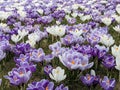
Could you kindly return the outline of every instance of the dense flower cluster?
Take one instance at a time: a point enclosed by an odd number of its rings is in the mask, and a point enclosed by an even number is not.
[[[77,82],[82,82],[86,86],[92,90],[99,90],[95,88],[99,85],[105,90],[114,90],[117,82],[120,82],[120,42],[119,43],[120,35],[120,0],[0,0],[0,72],[5,65],[5,63],[9,63],[14,62],[15,65],[12,70],[8,72],[8,75],[0,75],[0,78],[9,79],[10,85],[19,87],[21,90],[25,89],[30,90],[72,90],[71,85],[72,83],[77,84],[81,84],[76,86],[79,86],[83,84]],[[0,81],[1,90],[5,89],[3,87],[4,83],[2,83],[2,79]],[[112,70],[115,74],[115,78],[112,72]],[[119,81],[115,80],[119,77]],[[119,75],[116,74],[119,70]],[[37,77],[39,73],[41,76]],[[33,80],[40,80],[41,81],[35,81]],[[91,73],[89,73],[91,69]],[[104,73],[100,72],[104,71]]]

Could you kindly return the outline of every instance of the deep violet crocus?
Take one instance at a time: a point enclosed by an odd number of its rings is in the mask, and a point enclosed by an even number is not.
[[[51,72],[53,68],[51,65],[48,65],[44,67],[44,70],[45,74],[49,75]]]
[[[37,82],[33,82],[30,84],[28,84],[28,88],[25,90],[53,90],[54,86],[54,83],[49,81],[49,80],[42,79],[41,81]]]
[[[85,75],[87,76],[81,76],[80,79],[82,82],[84,84],[88,86],[92,85],[94,81],[95,77],[95,76],[88,74]]]
[[[100,83],[101,87],[105,90],[114,90],[115,84],[116,83],[115,79],[110,79],[106,76],[105,75],[103,79]]]
[[[113,56],[111,55],[107,55],[107,57],[106,55],[102,61],[102,63],[106,68],[110,69],[114,68],[116,64],[115,65],[115,60]]]

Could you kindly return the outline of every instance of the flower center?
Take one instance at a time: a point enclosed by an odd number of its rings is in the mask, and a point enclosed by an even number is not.
[[[91,79],[90,75],[88,75],[87,78],[89,81]]]
[[[48,90],[48,86],[44,89],[47,90]]]
[[[73,64],[75,64],[75,61],[73,60],[70,62]]]

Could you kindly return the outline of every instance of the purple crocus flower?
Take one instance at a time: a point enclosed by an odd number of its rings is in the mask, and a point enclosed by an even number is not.
[[[56,87],[55,90],[69,90],[67,86],[65,88],[63,84],[61,84],[61,85]]]
[[[61,54],[61,42],[57,42],[51,45],[49,45],[49,49],[52,50],[52,55],[56,57]]]
[[[20,64],[16,64],[17,67],[23,67],[27,70],[33,72],[37,71],[36,70],[36,65],[32,64],[34,63],[24,62],[20,62]]]
[[[17,44],[15,47],[11,48],[14,50],[12,50],[16,55],[29,53],[31,49],[30,45],[25,43],[19,43],[21,44]]]
[[[30,78],[32,73],[31,72],[31,71],[24,69],[26,68],[21,67],[17,68],[19,69],[15,68],[11,71],[7,74],[9,75],[4,76],[5,78],[9,80],[12,85],[19,85],[23,83],[27,83]]]
[[[100,83],[101,87],[105,90],[114,90],[115,84],[116,83],[115,79],[110,79],[106,76],[105,75],[103,79]]]
[[[39,50],[33,50],[32,53],[31,60],[29,61],[39,62],[43,61],[45,56],[45,54],[42,48],[37,49]]]
[[[53,68],[51,65],[48,65],[44,67],[44,70],[45,74],[49,75],[51,72]]]
[[[66,45],[70,45],[74,43],[75,39],[73,35],[69,34],[67,35],[63,38],[61,38],[61,40],[62,44]]]
[[[15,62],[18,64],[20,64],[20,62],[28,62],[29,60],[29,56],[22,54],[20,54],[19,58],[15,59]]]
[[[54,83],[49,81],[49,80],[42,79],[41,81],[37,82],[33,82],[30,84],[28,84],[28,86],[27,90],[53,90],[54,86]]]
[[[88,86],[92,85],[94,81],[95,77],[95,76],[88,74],[85,75],[87,76],[81,76],[80,79],[83,83],[84,84]]]
[[[106,55],[102,61],[102,63],[106,68],[110,69],[115,67],[113,66],[117,65],[115,64],[115,60],[113,56],[111,55],[107,55],[107,57]]]
[[[64,64],[63,65],[70,69],[78,69],[79,67],[80,70],[84,70],[92,67],[94,63],[92,62],[93,63],[89,63],[89,60],[87,55],[84,55],[78,52],[71,49],[71,50],[66,51],[61,55],[59,55],[59,57],[60,61]]]
[[[93,49],[93,56],[98,56],[99,59],[101,59],[105,56],[109,49],[104,46],[96,45],[95,45]]]

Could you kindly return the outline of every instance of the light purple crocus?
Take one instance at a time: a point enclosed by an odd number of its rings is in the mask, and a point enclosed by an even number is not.
[[[59,58],[63,65],[70,69],[78,69],[78,68],[83,71],[84,70],[92,67],[93,66],[93,62],[89,63],[89,60],[87,55],[84,56],[83,54],[78,52],[71,49],[72,50],[69,50],[65,52],[61,55],[59,55]]]
[[[31,54],[31,60],[29,61],[39,62],[43,61],[45,56],[45,54],[42,48],[37,49],[39,50],[33,50]]]
[[[53,90],[54,86],[54,83],[49,81],[49,80],[42,79],[41,81],[37,82],[33,82],[30,84],[28,84],[28,88],[25,90]]]
[[[49,45],[49,49],[52,50],[52,55],[56,57],[61,54],[61,42],[56,42],[56,43]]]

